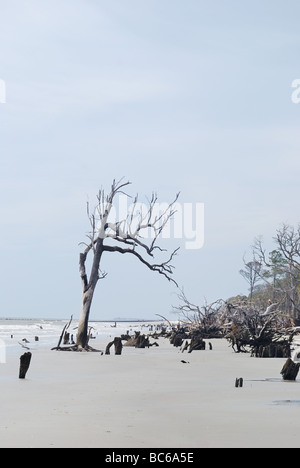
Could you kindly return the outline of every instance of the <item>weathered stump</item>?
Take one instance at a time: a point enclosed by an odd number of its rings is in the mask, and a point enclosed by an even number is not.
[[[178,334],[174,334],[171,338],[170,341],[171,345],[172,343],[174,347],[180,347],[182,345],[183,341],[182,335]]]
[[[110,349],[113,344],[115,348],[115,355],[121,355],[123,346],[122,343],[122,338],[120,337],[115,337],[113,341],[109,343],[108,344],[106,348],[105,354],[108,355],[110,354]]]
[[[241,387],[243,387],[243,378],[236,378],[235,385],[236,388]]]
[[[70,334],[67,332],[64,333],[63,343],[64,345],[68,345],[70,341]]]
[[[125,343],[124,342],[124,346],[128,346],[138,348],[144,348],[152,346],[149,341],[149,336],[143,334],[143,335],[138,331],[139,332],[135,332],[135,336],[129,337]]]
[[[292,359],[290,358],[288,358],[281,371],[281,375],[282,375],[284,380],[296,380],[297,375],[299,371],[300,363],[294,363]]]
[[[123,346],[122,343],[122,339],[119,337],[115,338],[114,340],[115,354],[117,355],[121,355]]]
[[[149,349],[149,340],[148,336],[143,335],[139,335],[136,342],[135,347],[138,348],[144,348],[148,347]]]
[[[20,364],[19,375],[19,379],[25,379],[27,371],[28,371],[30,365],[32,354],[29,352],[26,353],[20,357]]]
[[[189,353],[196,350],[205,350],[206,348],[206,344],[204,340],[201,337],[197,336],[192,336],[191,342],[190,344],[190,348],[188,352]]]

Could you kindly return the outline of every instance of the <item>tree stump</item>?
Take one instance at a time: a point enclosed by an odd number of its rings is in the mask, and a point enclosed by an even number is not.
[[[137,338],[135,346],[135,348],[144,348],[148,347],[149,349],[149,338],[147,336],[143,335],[139,335]]]
[[[114,340],[115,354],[117,355],[121,355],[123,346],[122,343],[122,339],[119,337],[115,338]]]
[[[236,378],[235,382],[235,386],[236,388],[241,387],[243,387],[243,378]]]
[[[182,335],[178,334],[173,334],[175,335],[171,338],[170,343],[173,344],[174,347],[180,347],[182,345],[183,341]]]
[[[28,371],[30,365],[32,354],[29,352],[26,353],[20,357],[20,364],[19,375],[19,379],[25,379],[27,371]]]
[[[193,335],[191,340],[190,347],[189,351],[187,352],[190,353],[196,350],[205,350],[206,348],[206,344],[204,340],[199,336],[195,336]]]
[[[69,344],[70,338],[70,334],[67,332],[65,332],[63,340],[63,344],[65,345]]]
[[[123,346],[121,337],[115,337],[113,341],[109,343],[108,344],[106,348],[105,354],[108,355],[110,354],[110,349],[113,344],[115,348],[115,355],[121,355]]]
[[[124,346],[128,346],[138,348],[145,348],[151,346],[149,340],[149,336],[143,335],[145,334],[141,335],[141,333],[136,331],[135,334],[136,335],[131,337],[125,342]]]
[[[300,363],[294,363],[292,359],[290,358],[288,358],[281,371],[281,375],[282,375],[284,380],[296,380],[297,375],[299,370],[300,364]]]

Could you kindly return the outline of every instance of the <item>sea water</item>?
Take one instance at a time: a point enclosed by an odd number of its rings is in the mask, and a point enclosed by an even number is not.
[[[5,360],[5,355],[21,351],[32,350],[36,350],[45,347],[51,348],[57,345],[62,332],[65,325],[68,324],[68,320],[24,319],[0,319],[0,360]],[[98,342],[107,343],[116,336],[128,333],[133,336],[135,331],[139,331],[146,334],[160,326],[162,322],[123,322],[90,322],[91,332],[91,336],[90,345],[93,346],[93,339]],[[76,336],[78,324],[78,320],[74,320],[70,325],[67,331],[76,341]]]

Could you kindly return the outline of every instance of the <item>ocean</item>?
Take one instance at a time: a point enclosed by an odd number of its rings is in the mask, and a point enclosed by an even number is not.
[[[44,347],[50,348],[56,346],[63,329],[69,320],[25,319],[0,319],[0,348],[8,353],[29,349],[30,350],[38,349]],[[92,329],[92,337],[96,341],[104,344],[109,342],[110,338],[129,332],[133,336],[135,331],[146,333],[165,323],[160,321],[136,321],[108,322],[89,322]],[[78,320],[73,320],[67,332],[74,335],[75,340],[78,323]],[[93,347],[93,340],[89,342]]]

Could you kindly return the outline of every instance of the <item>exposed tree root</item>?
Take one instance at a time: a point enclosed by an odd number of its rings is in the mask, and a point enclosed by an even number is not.
[[[96,352],[101,353],[102,356],[104,351],[96,349],[88,345],[84,348],[75,344],[75,345],[70,346],[66,346],[60,347],[62,346],[57,346],[53,348],[51,348],[51,350],[62,351],[81,352]]]

